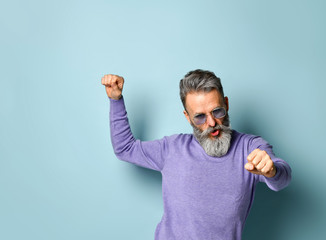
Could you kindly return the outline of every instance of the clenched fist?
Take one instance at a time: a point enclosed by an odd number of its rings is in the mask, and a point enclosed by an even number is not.
[[[265,150],[256,149],[250,153],[247,158],[248,162],[248,163],[245,164],[245,169],[252,173],[262,175],[269,178],[275,176],[276,172],[276,169],[273,162],[270,157]]]
[[[107,74],[102,77],[102,83],[105,87],[107,95],[109,98],[117,100],[121,98],[124,82],[124,78],[120,76],[111,74]]]

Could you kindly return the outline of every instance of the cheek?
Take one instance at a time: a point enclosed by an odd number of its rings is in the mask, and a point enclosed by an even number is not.
[[[199,127],[199,128],[202,132],[208,129],[208,126],[204,126],[206,127]]]
[[[202,133],[204,131],[209,127],[205,124],[200,126],[196,125],[193,125],[193,127],[194,127],[201,131]]]
[[[216,123],[220,125],[223,125],[224,118],[220,119],[216,119]]]

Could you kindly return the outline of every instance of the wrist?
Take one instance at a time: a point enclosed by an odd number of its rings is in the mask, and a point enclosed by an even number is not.
[[[273,178],[276,174],[277,171],[275,165],[272,170],[269,172],[267,173],[269,174],[264,175],[269,178]]]
[[[122,98],[122,95],[121,95],[117,97],[108,97],[113,100],[118,100]]]

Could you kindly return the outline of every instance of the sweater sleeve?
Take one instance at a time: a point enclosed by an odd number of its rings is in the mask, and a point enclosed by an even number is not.
[[[132,163],[136,165],[158,171],[162,171],[164,164],[164,156],[167,150],[167,138],[165,137],[159,140],[151,141],[144,141],[136,140],[133,135],[131,131],[126,111],[123,96],[118,100],[110,99],[110,129],[111,139],[114,151],[116,155],[120,160]]]
[[[287,163],[283,160],[275,156],[273,152],[272,146],[266,142],[263,138],[259,137],[254,137],[251,142],[250,147],[250,152],[257,148],[262,149],[260,150],[265,150],[270,157],[274,163],[274,165],[276,168],[276,173],[274,177],[270,178],[266,177],[262,175],[256,175],[258,181],[266,183],[269,188],[274,191],[278,191],[288,186],[291,180],[291,169],[288,163]]]

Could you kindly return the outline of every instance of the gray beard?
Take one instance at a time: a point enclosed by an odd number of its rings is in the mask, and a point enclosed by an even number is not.
[[[227,114],[223,122],[223,125],[218,125],[214,127],[210,127],[203,131],[201,130],[197,127],[191,122],[191,126],[193,127],[194,135],[207,154],[214,157],[220,157],[226,154],[228,151],[230,147],[231,140],[232,130],[230,126],[229,115]],[[211,140],[210,133],[215,130],[220,130],[220,132],[218,136]]]

